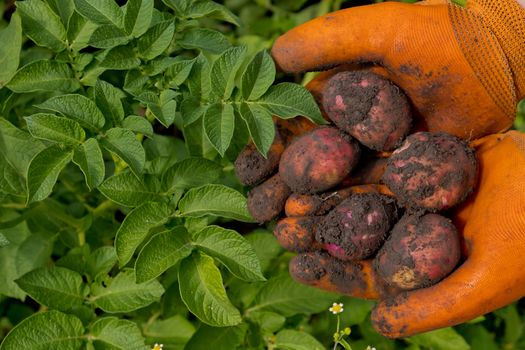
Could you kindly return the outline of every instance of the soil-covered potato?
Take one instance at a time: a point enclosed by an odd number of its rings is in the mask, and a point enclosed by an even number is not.
[[[379,249],[385,240],[388,233],[397,219],[397,210],[394,198],[376,193],[361,193],[352,195],[337,206],[320,221],[316,231],[316,240],[323,245],[325,250],[331,255],[342,260],[358,260],[370,257]]]
[[[273,176],[258,186],[251,190],[248,194],[247,204],[248,210],[255,220],[261,223],[269,221],[276,217],[283,211],[286,200],[291,193],[290,189],[282,180],[279,173],[278,173]]]
[[[253,143],[248,144],[238,155],[234,163],[234,167],[235,173],[242,184],[247,185],[253,185],[261,181],[273,173],[274,173],[278,166],[282,154],[285,148],[285,144],[280,132],[276,129],[275,138],[269,150],[266,158],[261,154]]]
[[[274,229],[274,234],[281,246],[289,251],[300,252],[312,251],[320,248],[319,244],[315,242],[315,229],[318,218],[314,217],[288,217],[290,218],[285,218],[279,221]]]
[[[309,194],[322,192],[337,185],[347,176],[358,161],[360,153],[359,145],[353,139],[336,128],[330,127],[320,127],[295,139],[282,155],[279,167],[279,171],[284,182],[296,193]]]
[[[399,202],[408,208],[417,209],[422,209],[434,212],[450,208],[462,202],[474,189],[477,179],[477,162],[474,151],[468,146],[466,142],[452,135],[442,132],[419,132],[409,136],[401,147],[395,151],[389,159],[383,178],[384,182],[396,196]]]
[[[422,214],[404,216],[394,227],[390,236],[378,253],[374,261],[374,268],[379,276],[390,286],[403,290],[409,290],[427,287],[438,282],[450,273],[460,261],[460,242],[458,233],[456,228],[450,220],[438,214]]]
[[[322,106],[328,117],[341,129],[354,137],[365,146],[378,151],[390,151],[398,147],[410,130],[412,122],[410,107],[406,96],[400,89],[388,80],[378,75],[363,71],[343,71],[332,76],[328,81],[322,95]]]

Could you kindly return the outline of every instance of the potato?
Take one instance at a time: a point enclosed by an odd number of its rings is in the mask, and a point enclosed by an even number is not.
[[[248,210],[254,219],[260,223],[272,220],[276,217],[283,211],[286,200],[291,193],[290,189],[282,180],[279,173],[278,173],[273,176],[258,186],[251,190],[248,194],[247,204]]]
[[[397,210],[394,198],[376,193],[361,193],[352,195],[343,201],[325,216],[320,222],[316,231],[316,240],[323,245],[326,251],[331,255],[342,260],[358,260],[370,257],[380,248],[392,226],[397,220]]]
[[[390,236],[378,253],[373,262],[374,268],[377,273],[387,284],[400,290],[411,290],[431,286],[445,277],[453,270],[460,260],[460,242],[457,230],[450,220],[438,214],[415,215],[405,215],[394,227]]]
[[[412,118],[409,103],[404,93],[394,84],[378,75],[363,71],[343,71],[332,76],[328,81],[322,95],[322,107],[329,118],[342,130],[356,138],[362,144],[374,150],[381,151],[390,151],[398,147],[410,130],[412,122]]]
[[[253,143],[248,144],[238,155],[234,163],[234,167],[235,173],[242,184],[247,185],[253,185],[259,182],[276,171],[282,154],[285,148],[285,144],[280,132],[276,130],[275,138],[269,150],[266,158],[261,154]]]
[[[334,127],[320,127],[295,139],[282,155],[279,167],[279,171],[284,182],[296,193],[309,194],[322,192],[335,186],[347,176],[358,161],[360,153],[359,145],[349,136]]]
[[[469,147],[465,141],[444,132],[419,132],[409,136],[401,147],[395,151],[389,159],[383,178],[385,184],[396,196],[399,202],[408,208],[415,209],[422,209],[434,212],[450,208],[462,202],[474,189],[477,179],[477,162],[474,151]]]

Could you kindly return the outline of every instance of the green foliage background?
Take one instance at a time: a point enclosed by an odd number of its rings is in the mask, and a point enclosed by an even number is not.
[[[285,31],[318,15],[368,1],[227,0],[223,2],[180,0],[28,0],[16,2],[0,1],[0,177],[0,331],[1,349],[150,349],[154,343],[164,343],[164,349],[331,349],[337,320],[327,309],[334,301],[345,303],[340,323],[353,329],[347,340],[353,348],[462,350],[524,349],[523,308],[519,302],[465,324],[395,341],[383,338],[372,329],[369,318],[373,302],[344,297],[297,284],[288,276],[287,263],[293,255],[279,247],[268,227],[255,226],[246,208],[246,190],[234,176],[232,162],[239,151],[251,138],[262,153],[266,152],[274,137],[272,114],[287,119],[301,114],[322,123],[318,108],[301,83],[310,77],[277,75],[268,51],[274,39]],[[523,130],[525,114],[522,101],[515,128]]]

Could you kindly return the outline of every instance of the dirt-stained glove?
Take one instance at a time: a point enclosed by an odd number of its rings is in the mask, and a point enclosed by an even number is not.
[[[412,4],[405,4],[392,2],[346,9],[320,17],[295,28],[278,38],[273,47],[272,54],[279,67],[286,72],[301,72],[322,70],[343,64],[362,64],[370,63],[383,68],[382,74],[399,86],[409,97],[425,128],[431,131],[444,131],[469,140],[506,130],[513,124],[517,102],[525,96],[525,10],[514,0],[468,0],[465,8],[445,0],[433,0]]]

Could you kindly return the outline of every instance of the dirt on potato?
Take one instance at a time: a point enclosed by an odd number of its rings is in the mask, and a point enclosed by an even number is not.
[[[286,200],[291,193],[290,188],[283,182],[279,173],[277,173],[269,179],[253,189],[248,193],[247,206],[250,213],[257,222],[261,223],[269,221],[275,218],[283,211]]]
[[[409,136],[401,147],[395,151],[389,159],[383,178],[384,182],[395,195],[400,203],[409,209],[430,211],[434,212],[448,209],[462,202],[473,190],[477,181],[478,168],[474,150],[470,148],[466,142],[452,135],[442,132],[419,132]]]
[[[374,260],[374,268],[379,276],[389,285],[400,290],[411,290],[430,286],[438,282],[450,273],[460,261],[460,241],[458,231],[450,220],[438,214],[415,214],[404,216],[394,227],[390,236],[378,253]]]
[[[379,249],[385,240],[388,233],[398,217],[395,201],[392,197],[376,193],[361,193],[352,195],[337,206],[321,220],[316,231],[316,240],[333,256],[342,260],[358,260],[370,257]]]
[[[328,117],[342,130],[356,138],[362,144],[374,150],[381,151],[390,151],[398,147],[410,130],[412,123],[412,116],[407,97],[400,89],[387,79],[373,73],[364,71],[343,71],[332,76],[328,81],[322,96],[322,106]]]
[[[247,185],[255,185],[276,171],[282,154],[284,152],[285,146],[284,140],[277,128],[274,140],[269,150],[266,158],[261,154],[253,143],[248,144],[239,154],[234,163],[234,169],[236,175],[242,184]]]

